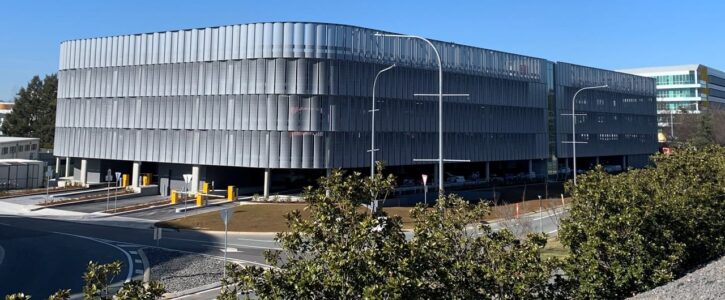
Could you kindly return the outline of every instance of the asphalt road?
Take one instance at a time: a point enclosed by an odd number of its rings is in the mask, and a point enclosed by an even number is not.
[[[34,299],[43,299],[59,289],[70,289],[76,299],[81,295],[83,282],[82,276],[89,261],[107,263],[116,260],[125,262],[120,274],[116,277],[115,282],[123,282],[134,272],[129,272],[126,253],[112,245],[104,242],[72,235],[51,232],[52,228],[45,231],[41,231],[19,227],[11,224],[5,224],[3,219],[0,228],[0,252],[4,253],[0,259],[0,297],[11,293],[22,292],[32,295]]]

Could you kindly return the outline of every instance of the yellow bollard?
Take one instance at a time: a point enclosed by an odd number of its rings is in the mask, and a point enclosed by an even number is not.
[[[171,204],[177,204],[178,202],[178,195],[176,191],[177,190],[172,190],[171,193]]]
[[[204,201],[203,197],[201,193],[197,193],[196,196],[196,207],[200,207],[204,206]]]
[[[128,174],[123,174],[122,177],[122,182],[121,186],[125,188],[126,187],[128,186],[129,178]]]
[[[205,181],[203,181],[202,184],[202,191],[204,194],[208,194],[209,192],[209,183]]]
[[[147,173],[143,176],[142,177],[142,184],[143,186],[147,186],[151,184],[150,183],[151,174]]]
[[[237,198],[236,197],[234,190],[234,186],[228,186],[227,193],[227,198],[229,201],[233,201]]]

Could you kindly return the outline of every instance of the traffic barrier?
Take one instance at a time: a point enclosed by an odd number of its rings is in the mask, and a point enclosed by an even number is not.
[[[227,199],[230,201],[234,201],[236,198],[235,187],[231,185],[227,187]]]
[[[204,194],[208,194],[209,192],[209,183],[205,181],[202,181],[202,191]]]
[[[203,207],[205,204],[205,202],[202,194],[201,193],[197,193],[196,196],[196,207]]]
[[[152,173],[145,173],[142,177],[142,186],[147,186],[151,184]]]
[[[127,174],[123,174],[122,177],[122,182],[121,186],[125,188],[126,187],[129,185],[129,175]]]
[[[178,194],[176,190],[172,190],[171,193],[171,204],[177,204],[178,202]]]

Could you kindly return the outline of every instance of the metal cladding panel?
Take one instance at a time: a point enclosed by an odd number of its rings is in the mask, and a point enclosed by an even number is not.
[[[381,75],[377,92],[379,113],[376,121],[380,142],[380,158],[393,165],[409,165],[413,158],[432,157],[437,154],[437,105],[434,98],[415,98],[413,93],[435,93],[437,84],[435,59],[427,45],[411,40],[373,37],[376,30],[333,24],[276,22],[239,25],[70,41],[61,43],[58,99],[56,123],[56,149],[57,155],[177,163],[282,168],[367,167],[370,120],[369,111],[372,79],[379,70],[397,62],[398,68]],[[477,161],[539,159],[548,158],[546,119],[548,89],[541,75],[545,61],[541,59],[434,41],[441,51],[445,72],[444,84],[447,92],[471,93],[467,99],[447,98],[444,106],[446,155]],[[611,81],[618,95],[648,95],[649,83],[563,65],[557,73],[557,108],[576,85],[603,78]],[[590,102],[581,108],[591,110],[593,118],[631,117],[630,128],[609,123],[611,129],[628,135],[649,125],[649,112],[637,101],[643,97],[622,97],[616,108]],[[581,125],[593,135],[608,134],[595,124]],[[557,129],[565,135],[564,122],[557,122]],[[606,145],[626,146],[611,141]],[[577,75],[562,74],[561,69]],[[100,145],[112,145],[99,151]]]
[[[557,116],[556,127],[557,157],[572,157],[571,146],[562,146],[562,141],[572,141],[571,118],[560,114],[571,114],[572,97],[577,90],[583,87],[607,84],[609,88],[585,91],[579,94],[576,101],[576,114],[586,114],[578,118],[576,139],[587,143],[577,146],[577,156],[588,157],[592,156],[653,154],[657,149],[656,94],[654,80],[649,78],[558,62],[555,67],[556,85],[556,106]]]

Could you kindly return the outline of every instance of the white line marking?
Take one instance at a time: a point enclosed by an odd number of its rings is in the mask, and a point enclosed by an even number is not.
[[[135,272],[135,274],[142,274],[145,272],[142,270],[136,269]]]
[[[136,245],[126,244],[123,244],[119,245],[120,247],[127,248],[134,248],[138,246]]]
[[[244,248],[268,249],[275,250],[284,250],[278,247],[270,247],[254,246],[250,245],[238,244],[227,243],[228,246],[234,246]],[[176,238],[163,238],[165,239],[174,240],[187,241],[201,243],[216,245],[223,245],[224,243],[205,241],[196,240],[192,239]]]
[[[131,254],[132,254],[136,255],[137,253],[137,251],[127,251]]]
[[[549,232],[547,232],[547,234],[551,234],[556,232],[559,230],[557,229],[554,230]]]
[[[91,240],[100,243],[113,247],[120,251],[126,256],[128,264],[128,271],[127,276],[125,282],[130,282],[132,278],[133,270],[133,266],[132,259],[129,253],[129,252],[127,252],[123,249],[117,246],[107,242],[97,239],[89,237],[78,235],[66,233],[58,232],[50,232],[52,233],[70,236]],[[136,251],[132,251],[130,252],[135,252]]]
[[[259,242],[272,243],[276,243],[276,241],[272,240],[261,240],[251,239],[241,238],[237,238],[237,240],[246,241]]]
[[[134,259],[134,262],[138,264],[142,264],[142,260],[138,259]]]
[[[541,219],[543,219],[547,217],[551,217],[564,213],[564,211],[560,211],[562,212],[558,212],[552,215],[552,214],[544,216],[539,217],[534,219],[530,219],[533,221],[537,221]],[[537,214],[538,214],[538,212],[534,212]]]

